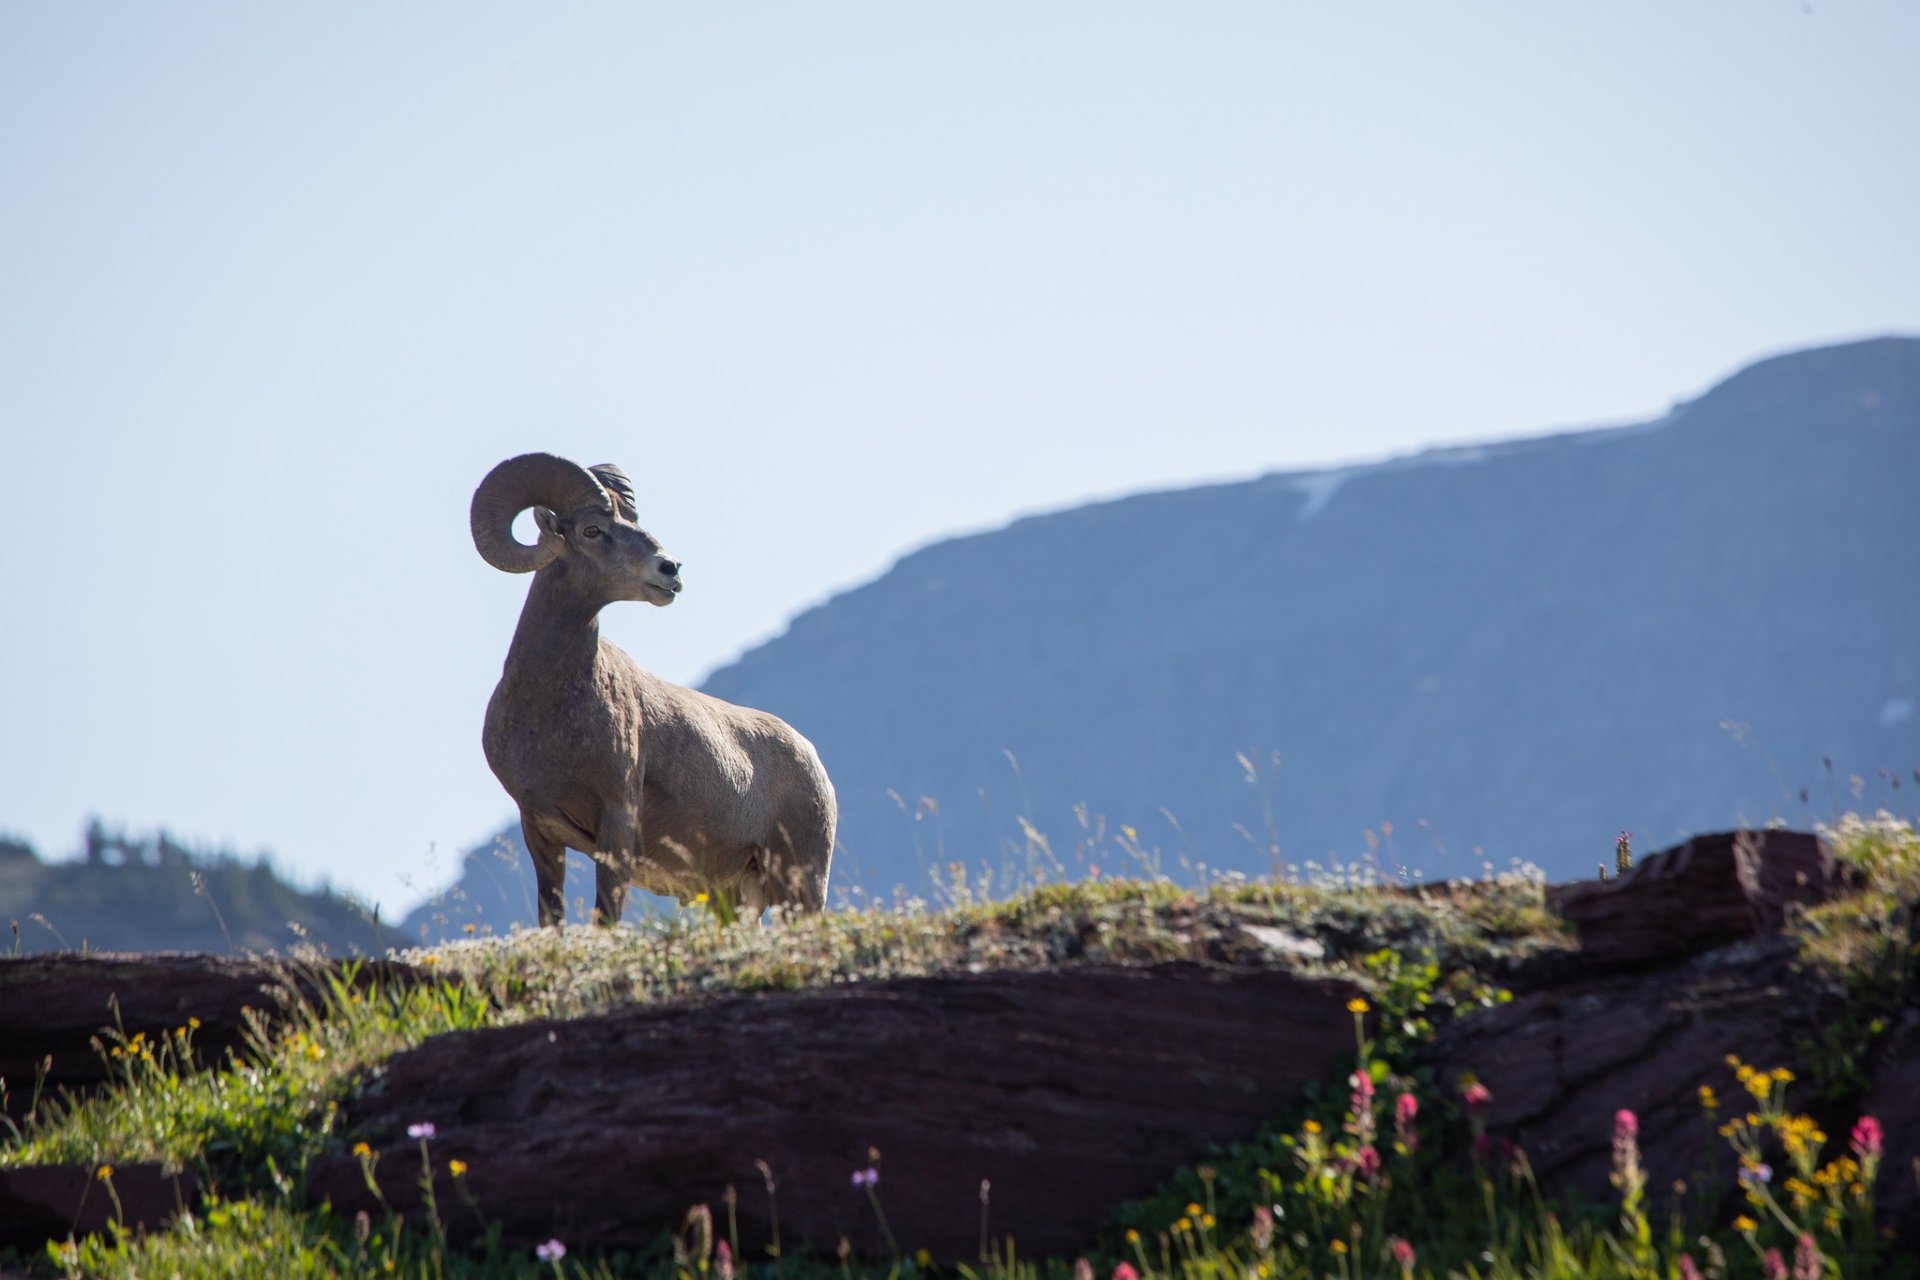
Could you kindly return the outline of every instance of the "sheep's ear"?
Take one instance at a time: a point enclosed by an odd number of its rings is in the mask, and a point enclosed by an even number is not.
[[[600,464],[589,468],[592,473],[615,500],[620,515],[629,521],[637,521],[637,509],[634,490],[631,481],[623,469],[613,464]]]
[[[558,536],[564,536],[565,532],[560,516],[546,507],[534,507],[534,518],[540,528]]]

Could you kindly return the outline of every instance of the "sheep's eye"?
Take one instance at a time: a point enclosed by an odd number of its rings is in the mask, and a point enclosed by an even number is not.
[[[592,526],[588,526],[583,531],[585,537],[590,538],[597,538],[601,536],[601,531],[598,527]]]

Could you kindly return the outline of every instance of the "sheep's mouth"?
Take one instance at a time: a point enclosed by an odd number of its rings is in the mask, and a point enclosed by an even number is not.
[[[677,580],[670,583],[647,582],[643,586],[643,590],[649,603],[663,607],[672,603],[676,600],[682,588]]]

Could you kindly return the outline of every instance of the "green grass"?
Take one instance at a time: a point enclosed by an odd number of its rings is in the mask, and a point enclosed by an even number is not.
[[[1772,1159],[1780,1181],[1755,1185],[1742,1220],[1714,1223],[1641,1178],[1630,1133],[1616,1147],[1616,1201],[1584,1208],[1545,1202],[1522,1156],[1479,1142],[1477,1108],[1454,1087],[1423,1075],[1416,1054],[1438,1025],[1504,999],[1504,976],[1569,944],[1533,876],[1518,873],[1471,884],[1419,887],[1348,875],[1303,884],[1223,879],[1196,893],[1157,879],[1047,885],[1002,901],[977,901],[959,880],[941,910],[916,901],[795,920],[771,930],[727,925],[700,908],[628,928],[528,932],[400,953],[428,974],[424,981],[372,983],[337,973],[253,1026],[242,1049],[213,1064],[199,1058],[191,1025],[161,1039],[103,1037],[115,1082],[96,1096],[42,1106],[38,1120],[0,1147],[0,1164],[79,1162],[99,1168],[110,1192],[113,1165],[153,1160],[194,1170],[215,1193],[167,1230],[63,1242],[33,1266],[71,1276],[563,1276],[776,1274],[771,1259],[743,1259],[724,1222],[691,1220],[641,1256],[541,1258],[502,1248],[494,1234],[465,1249],[448,1244],[448,1216],[476,1212],[424,1140],[418,1156],[437,1193],[426,1220],[348,1219],[302,1203],[304,1173],[316,1156],[349,1152],[334,1119],[380,1061],[435,1034],[538,1017],[576,1017],[693,994],[778,989],[986,968],[1198,960],[1281,964],[1355,979],[1374,1008],[1351,1064],[1256,1136],[1172,1177],[1156,1196],[1121,1207],[1087,1259],[1019,1259],[1000,1246],[978,1264],[946,1273],[912,1254],[861,1261],[791,1252],[776,1263],[780,1280],[859,1275],[1007,1280],[1137,1274],[1144,1280],[1282,1280],[1434,1277],[1671,1279],[1687,1276],[1762,1277],[1770,1248],[1791,1268],[1802,1234],[1814,1241],[1822,1276],[1897,1275],[1872,1228],[1861,1143],[1849,1134],[1830,1140],[1786,1102],[1792,1088],[1837,1106],[1860,1059],[1821,1068],[1822,1045],[1807,1046],[1812,1067],[1798,1083],[1748,1069],[1744,1087],[1765,1082],[1725,1137],[1746,1160]],[[1910,1000],[1912,947],[1901,905],[1920,895],[1920,841],[1908,825],[1884,817],[1841,822],[1830,836],[1861,882],[1845,901],[1805,913],[1793,924],[1810,974],[1870,994],[1883,1011]]]

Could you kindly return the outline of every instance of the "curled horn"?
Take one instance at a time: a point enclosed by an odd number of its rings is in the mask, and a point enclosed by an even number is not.
[[[615,503],[591,472],[570,461],[547,453],[531,453],[512,458],[493,468],[474,493],[470,513],[470,526],[475,546],[484,559],[495,568],[512,573],[533,572],[547,565],[561,553],[565,540],[542,526],[537,546],[526,546],[513,537],[512,523],[520,512],[530,507],[539,507],[568,516],[589,505],[612,514]]]
[[[629,521],[637,521],[637,508],[634,490],[631,482],[625,471],[615,464],[607,463],[594,466],[589,469],[618,504],[620,516]]]

